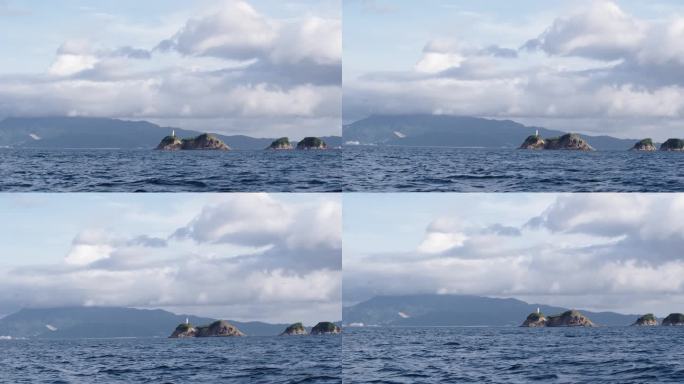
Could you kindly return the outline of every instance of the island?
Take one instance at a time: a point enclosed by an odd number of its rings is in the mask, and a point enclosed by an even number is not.
[[[290,142],[288,137],[282,137],[280,138],[275,140],[265,149],[278,150],[292,150],[293,148],[292,144]]]
[[[543,150],[566,150],[589,151],[596,150],[577,134],[573,133],[565,134],[559,137],[544,139],[540,137],[538,133],[534,135],[528,136],[518,149]]]
[[[538,308],[537,311],[530,314],[526,319],[521,326],[522,327],[545,327],[546,325],[547,320],[543,313],[542,314]]]
[[[317,137],[306,137],[300,141],[299,141],[296,147],[297,150],[307,150],[324,149],[328,148],[327,144],[321,139]]]
[[[563,314],[545,317],[539,310],[535,313],[530,314],[520,327],[595,327],[595,324],[585,316],[576,310],[569,310],[562,313]]]
[[[186,320],[186,322],[178,325],[169,338],[180,338],[203,337],[230,337],[245,336],[245,334],[231,324],[224,320],[217,320],[208,325],[195,327]]]
[[[684,326],[684,314],[680,313],[672,313],[667,316],[667,317],[663,319],[661,325],[664,326]]]
[[[299,322],[291,325],[286,328],[281,334],[281,336],[306,335],[308,334],[306,330],[306,329],[301,322]]]
[[[662,151],[684,151],[684,140],[681,139],[671,138],[662,143],[660,149]]]
[[[639,317],[632,326],[657,326],[658,322],[656,318],[653,314],[649,313]]]
[[[169,136],[164,137],[156,148],[158,150],[170,151],[185,150],[231,150],[228,146],[219,139],[212,135],[205,133],[194,138],[186,139],[182,139],[175,136],[175,131]]]
[[[651,138],[647,138],[641,140],[634,145],[631,150],[634,151],[657,151],[656,147]]]
[[[341,334],[341,328],[335,324],[331,322],[320,322],[314,326],[311,331],[311,335],[318,335],[337,334]]]

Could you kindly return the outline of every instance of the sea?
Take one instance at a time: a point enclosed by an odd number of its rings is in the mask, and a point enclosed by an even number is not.
[[[0,192],[340,192],[343,187],[343,175],[340,150],[310,151],[268,151],[264,150],[204,151],[188,151],[168,152],[145,149],[135,150],[105,149],[69,149],[65,150],[17,149],[0,148]]]
[[[431,328],[345,328],[343,347],[343,379],[349,383],[527,383],[532,382],[555,383],[684,383],[684,327],[621,327],[575,328],[453,327]]]
[[[223,383],[341,383],[341,362],[340,355],[342,336],[268,337],[251,336],[235,338],[167,339],[144,338],[128,339],[0,340],[0,383]]]
[[[637,152],[621,150],[587,152],[567,151],[531,151],[511,149],[455,148],[433,147],[412,147],[348,146],[343,149],[345,191],[374,192],[605,192],[684,192],[684,152]]]

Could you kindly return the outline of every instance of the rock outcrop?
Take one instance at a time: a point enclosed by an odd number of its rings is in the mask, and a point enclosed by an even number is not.
[[[588,143],[577,134],[570,133],[561,136],[557,138],[553,138],[545,139],[544,149],[551,150],[569,150],[592,151],[595,149],[588,144]]]
[[[545,140],[540,137],[541,136],[536,135],[532,135],[527,137],[520,147],[520,149],[533,149],[535,150],[540,149],[544,149],[545,144]]]
[[[156,148],[158,150],[174,151],[179,150],[229,150],[229,147],[219,139],[212,135],[204,133],[194,138],[186,139],[181,139],[173,135],[164,137],[160,143]]]
[[[667,317],[663,319],[661,325],[666,326],[684,326],[684,314],[680,313],[672,313],[667,316]]]
[[[321,149],[328,149],[327,144],[321,139],[317,137],[306,137],[298,142],[296,149],[298,150]]]
[[[170,338],[181,338],[196,337],[197,333],[197,329],[190,324],[183,323],[183,324],[178,325],[171,335]]]
[[[649,313],[642,316],[638,318],[632,326],[657,326],[658,322],[656,318],[653,314]]]
[[[521,326],[522,327],[545,327],[546,325],[547,319],[542,313],[534,312],[529,315],[528,316]]]
[[[520,149],[527,149],[560,150],[592,151],[595,149],[577,134],[569,133],[559,137],[544,139],[537,135],[532,135],[526,138],[520,147]]]
[[[656,151],[657,149],[654,144],[651,138],[647,138],[642,140],[641,140],[634,145],[631,150],[636,151]]]
[[[302,335],[306,335],[308,334],[305,327],[304,327],[302,323],[296,323],[287,327],[281,334],[281,336]]]
[[[331,322],[320,322],[314,326],[311,331],[312,336],[313,335],[338,334],[341,333],[341,328],[335,324]]]
[[[660,149],[662,151],[684,151],[684,140],[681,139],[671,138],[662,143]]]
[[[217,320],[210,324],[204,326],[194,327],[190,324],[181,324],[175,329],[170,338],[204,337],[227,337],[246,336],[240,330],[231,324],[224,320]]]
[[[279,150],[290,150],[294,148],[290,142],[288,137],[283,137],[273,141],[266,149]]]
[[[569,310],[559,315],[552,316],[548,316],[546,320],[546,327],[593,327],[596,325],[578,311],[574,310]]]

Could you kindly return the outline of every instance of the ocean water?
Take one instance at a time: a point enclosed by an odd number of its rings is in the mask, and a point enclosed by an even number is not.
[[[169,152],[149,150],[78,150],[0,149],[0,192],[27,192],[31,191],[52,192],[290,192],[338,192],[342,190],[342,172],[340,150],[313,151],[191,151]]]
[[[345,329],[343,348],[343,381],[353,383],[421,383],[466,382],[517,383],[540,382],[551,383],[684,383],[684,327],[640,327],[570,328],[487,328],[445,327],[441,328],[363,328]]]
[[[410,147],[354,147],[346,146],[343,152],[345,179],[345,191],[390,192],[428,192],[441,191],[464,192],[684,192],[684,152],[648,152],[614,151],[581,152],[569,151],[530,151],[511,149],[489,149]]]
[[[341,383],[341,362],[340,355],[342,336],[265,337],[181,339],[109,339],[53,340],[0,340],[0,382],[6,383]]]

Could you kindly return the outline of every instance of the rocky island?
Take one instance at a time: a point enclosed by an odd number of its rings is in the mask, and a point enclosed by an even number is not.
[[[288,137],[282,137],[280,138],[275,140],[265,149],[278,150],[290,150],[294,148],[290,142]]]
[[[328,147],[326,143],[321,139],[317,137],[306,137],[297,143],[296,149],[299,150],[324,149],[327,149]]]
[[[656,318],[653,314],[649,313],[639,317],[632,326],[657,326],[658,322]]]
[[[671,138],[662,143],[660,149],[662,151],[684,151],[684,140],[681,139]]]
[[[528,316],[521,326],[522,327],[545,327],[547,321],[545,316],[539,310],[536,312],[534,312],[529,315]]]
[[[578,311],[574,310],[569,310],[558,315],[544,317],[544,315],[539,312],[533,313],[529,315],[521,327],[595,327],[595,324],[585,316]]]
[[[592,151],[595,149],[577,134],[569,133],[559,137],[544,139],[537,134],[527,137],[520,147],[520,149],[542,150],[567,150],[588,151]]]
[[[311,331],[311,335],[316,335],[337,334],[341,334],[341,328],[335,324],[331,322],[320,322],[314,326]]]
[[[636,151],[657,151],[656,147],[651,138],[648,138],[641,140],[634,145],[631,150]]]
[[[281,334],[281,336],[303,335],[307,335],[308,334],[306,330],[306,329],[301,322],[298,322],[287,327]]]
[[[225,337],[246,336],[239,329],[224,320],[218,320],[208,325],[196,327],[186,321],[186,323],[180,324],[168,338],[210,337]]]
[[[667,316],[667,317],[663,319],[661,325],[664,326],[684,326],[684,314],[680,313],[672,313]]]
[[[219,139],[212,135],[206,133],[190,139],[184,139],[178,138],[173,132],[172,135],[164,137],[156,148],[158,150],[172,151],[183,150],[229,150],[229,147]]]

